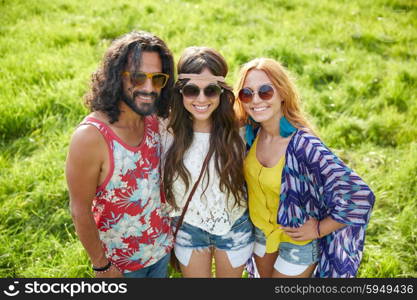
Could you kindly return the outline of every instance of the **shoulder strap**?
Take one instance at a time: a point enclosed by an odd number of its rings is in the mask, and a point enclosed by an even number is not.
[[[214,151],[214,148],[211,148],[204,161],[198,178],[196,182],[195,182],[184,207],[181,215],[178,221],[175,232],[174,233],[174,239],[175,239],[179,229],[181,226],[190,202],[192,198],[205,171],[207,167],[211,157]]]
[[[96,127],[98,131],[102,133],[106,140],[111,139],[112,135],[112,132],[108,125],[102,121],[93,117],[88,116],[77,126],[86,125],[90,125]]]

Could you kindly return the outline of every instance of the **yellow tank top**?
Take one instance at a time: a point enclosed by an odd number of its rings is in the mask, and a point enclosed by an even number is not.
[[[274,167],[268,168],[263,166],[258,160],[256,156],[256,152],[258,137],[257,136],[244,162],[244,175],[248,186],[249,208],[250,217],[255,226],[262,230],[266,238],[266,253],[276,252],[281,241],[299,245],[304,245],[312,241],[295,241],[279,228],[279,224],[277,224],[277,216],[280,197],[282,171],[285,163],[285,156],[282,156],[278,163]]]

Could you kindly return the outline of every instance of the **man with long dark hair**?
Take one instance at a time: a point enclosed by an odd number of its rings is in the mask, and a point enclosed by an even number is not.
[[[76,129],[72,137],[66,164],[66,175],[70,196],[70,206],[76,231],[91,260],[96,277],[166,277],[170,251],[172,247],[172,236],[169,219],[164,209],[164,197],[160,184],[160,141],[157,116],[167,117],[169,93],[173,83],[173,56],[163,41],[150,33],[133,31],[115,40],[108,49],[99,68],[92,76],[91,90],[86,96],[86,102],[91,112]]]

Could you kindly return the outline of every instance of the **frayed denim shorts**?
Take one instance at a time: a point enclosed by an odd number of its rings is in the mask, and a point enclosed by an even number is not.
[[[286,242],[281,242],[278,249],[279,253],[274,265],[274,268],[279,272],[285,275],[295,276],[302,273],[311,265],[317,262],[319,258],[318,240],[314,240],[305,245],[298,245]],[[264,233],[259,228],[255,227],[255,241],[254,252],[257,256],[262,257],[264,256],[266,248],[266,239]]]
[[[226,252],[230,262],[233,267],[238,267],[244,264],[249,259],[253,252],[253,248],[255,239],[253,231],[254,227],[250,219],[247,210],[232,226],[229,232],[223,235],[214,235],[202,229],[184,222],[178,231],[174,247],[175,254],[180,262],[184,265],[187,266],[193,250],[202,251],[212,247]],[[179,217],[174,217],[172,220],[174,230]]]

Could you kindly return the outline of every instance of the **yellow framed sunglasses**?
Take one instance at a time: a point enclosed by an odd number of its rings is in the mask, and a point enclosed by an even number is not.
[[[169,74],[154,72],[156,73],[138,72],[126,72],[122,72],[124,76],[129,76],[131,83],[135,86],[139,86],[144,84],[148,78],[151,79],[152,85],[156,88],[163,88],[166,84],[169,78]]]

